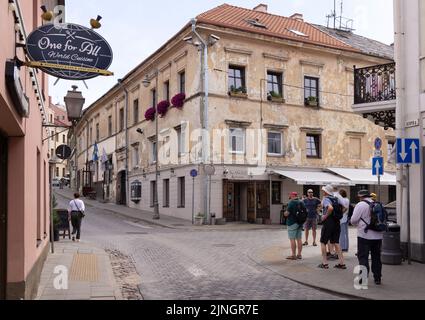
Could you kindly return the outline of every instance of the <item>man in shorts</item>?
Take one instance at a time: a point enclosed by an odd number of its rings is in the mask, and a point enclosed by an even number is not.
[[[323,208],[323,218],[322,216],[323,224],[321,238],[322,263],[318,267],[322,269],[329,269],[326,246],[329,242],[334,245],[338,254],[339,262],[335,267],[337,269],[348,269],[344,263],[344,259],[341,248],[339,244],[340,234],[341,230],[339,221],[334,218],[332,214],[334,210],[332,204],[332,200],[335,200],[338,204],[338,200],[333,196],[334,192],[334,188],[329,185],[322,188],[323,193],[324,197],[322,204]]]
[[[302,250],[303,249],[302,242],[302,225],[299,225],[296,221],[296,216],[299,205],[304,205],[302,201],[298,198],[298,194],[295,192],[290,193],[290,201],[288,204],[287,211],[285,212],[285,216],[287,219],[288,235],[291,245],[292,256],[287,257],[287,260],[302,260]],[[298,250],[298,254],[296,254],[297,248]]]
[[[309,240],[309,231],[312,230],[313,238],[313,246],[317,247],[316,238],[317,230],[318,210],[321,204],[321,201],[317,198],[314,197],[314,193],[312,189],[310,189],[307,193],[307,198],[303,201],[308,213],[307,220],[304,227],[306,234],[306,240],[304,244],[302,245],[307,246],[309,245],[308,238]]]

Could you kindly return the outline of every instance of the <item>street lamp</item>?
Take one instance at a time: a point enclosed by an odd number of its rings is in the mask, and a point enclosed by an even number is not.
[[[68,119],[72,124],[71,128],[73,133],[75,142],[74,143],[76,149],[76,143],[75,126],[77,122],[81,119],[82,109],[85,102],[85,99],[80,91],[77,91],[78,87],[76,86],[72,86],[73,90],[68,92],[64,99],[67,111]],[[53,180],[54,168],[57,164],[61,162],[56,155],[52,155],[49,161],[49,170],[50,178],[49,176],[50,192],[50,208],[51,212],[50,216],[51,242],[51,248],[53,254],[54,252],[54,240],[53,235],[54,231],[53,218]],[[59,126],[52,125],[43,125],[43,127],[57,127]],[[77,161],[76,156],[77,152],[73,151],[75,152],[75,172]],[[55,136],[47,138],[49,139]]]
[[[73,123],[81,119],[81,115],[83,106],[85,102],[85,99],[80,91],[77,91],[78,87],[76,86],[72,86],[73,91],[68,91],[67,95],[64,98],[65,103],[67,111],[69,121]]]
[[[209,94],[208,61],[208,48],[215,45],[220,40],[219,36],[212,34],[205,40],[197,31],[197,21],[195,18],[191,20],[192,34],[182,39],[185,42],[196,47],[201,52],[201,69],[202,87],[203,95],[201,109],[203,114],[202,121],[202,162],[204,170],[205,171],[207,163],[210,159],[210,150],[208,149],[207,136],[208,138],[207,132],[209,132]],[[204,196],[204,209],[207,216],[206,219],[209,220],[210,210],[210,201],[209,193],[210,195],[209,176],[205,172],[203,181],[205,191]]]
[[[159,138],[158,115],[157,105],[158,101],[158,82],[159,72],[157,68],[153,74],[156,78],[156,82],[154,102],[155,102],[153,107],[155,110],[155,139],[156,143],[155,154],[155,177],[154,202],[154,213],[153,220],[160,220],[159,208],[158,195],[159,173],[159,161],[158,157],[159,149]],[[145,88],[148,88],[151,84],[150,76],[146,75],[142,82]]]
[[[68,91],[67,95],[64,98],[65,105],[67,110],[68,119],[72,124],[71,128],[74,138],[74,145],[76,151],[77,145],[77,139],[75,129],[76,123],[81,119],[83,106],[85,102],[85,99],[80,91],[77,91],[78,87],[74,85],[72,87],[73,91]],[[74,177],[75,183],[75,188],[77,188],[76,182],[77,170],[77,153],[78,152],[74,151],[75,155]]]

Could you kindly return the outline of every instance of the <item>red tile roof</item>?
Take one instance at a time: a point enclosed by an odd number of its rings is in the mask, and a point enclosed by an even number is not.
[[[329,47],[342,50],[346,50],[356,52],[361,52],[353,47],[352,47],[322,31],[309,23],[295,19],[252,10],[224,4],[213,9],[201,14],[197,18],[198,22],[222,27],[226,27],[254,33],[277,37],[290,40]],[[246,21],[250,19],[257,19],[258,22],[266,26],[266,28],[256,27]],[[295,30],[307,36],[297,35],[289,30]]]

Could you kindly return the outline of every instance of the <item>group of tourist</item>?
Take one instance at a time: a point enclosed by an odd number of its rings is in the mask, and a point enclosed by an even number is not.
[[[322,261],[317,267],[321,269],[329,269],[329,260],[339,260],[333,268],[343,270],[347,269],[344,259],[344,253],[349,252],[349,225],[357,226],[358,230],[357,256],[360,264],[366,267],[369,273],[369,252],[372,256],[372,270],[376,285],[381,284],[382,270],[381,251],[383,232],[371,230],[373,205],[376,201],[376,195],[370,194],[367,190],[363,190],[358,193],[359,202],[355,208],[352,207],[346,191],[334,185],[328,185],[322,188],[323,195],[322,200],[314,196],[313,190],[308,190],[307,195],[300,199],[297,192],[292,192],[285,214],[287,221],[288,234],[291,245],[291,254],[286,260],[302,260],[303,247],[309,246],[309,236],[311,230],[313,239],[312,246],[317,247],[317,228],[319,217],[319,212],[322,211],[321,219],[322,225],[320,243]],[[305,242],[302,241],[302,234],[305,230]]]

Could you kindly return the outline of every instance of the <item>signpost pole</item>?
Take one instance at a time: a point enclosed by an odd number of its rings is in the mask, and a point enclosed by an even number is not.
[[[195,187],[195,177],[193,177],[193,181],[192,196],[192,226],[194,223],[194,203]]]
[[[53,166],[54,165],[50,164],[50,169],[49,171],[50,175],[49,179],[50,185],[50,221],[51,242],[51,249],[53,255],[54,253],[54,228],[53,209],[53,183],[52,185],[53,178],[52,180],[53,172]]]
[[[410,248],[411,244],[411,236],[410,213],[411,215],[410,208],[410,165],[408,164],[406,165],[407,173],[407,248],[408,264],[411,265],[411,252]]]
[[[378,172],[378,202],[381,202],[381,176]]]

